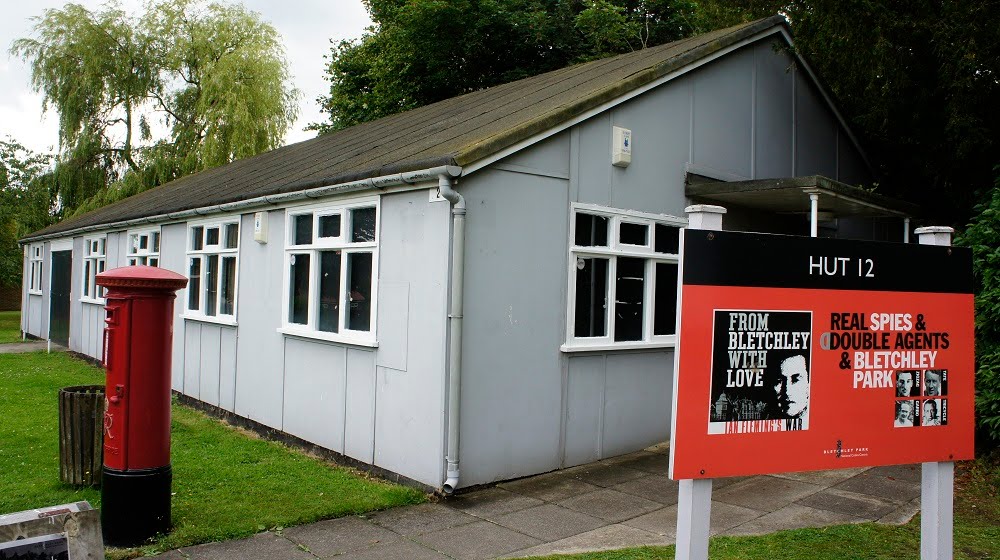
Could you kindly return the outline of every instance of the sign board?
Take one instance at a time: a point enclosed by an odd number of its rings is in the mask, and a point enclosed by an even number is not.
[[[99,560],[105,558],[100,522],[100,513],[84,501],[44,508],[0,515],[0,560],[38,558],[68,560]]]
[[[969,459],[973,457],[974,404],[973,305],[971,252],[964,248],[842,240],[704,230],[683,231],[678,352],[673,401],[671,478],[690,479]]]

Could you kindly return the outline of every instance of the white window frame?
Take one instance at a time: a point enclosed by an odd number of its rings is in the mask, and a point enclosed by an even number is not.
[[[136,265],[155,266],[159,266],[159,261],[160,245],[162,242],[162,237],[160,227],[155,227],[127,231],[126,254],[126,263],[130,266]],[[146,248],[140,247],[144,238],[146,242]]]
[[[189,280],[184,292],[182,316],[186,319],[236,326],[238,311],[240,237],[242,233],[241,215],[237,214],[187,222],[185,241],[185,265],[184,274]],[[234,256],[233,305],[232,314],[222,313],[223,293],[222,294],[223,259]],[[212,256],[218,257],[218,267],[215,280],[215,289],[216,297],[214,315],[207,312],[206,306],[209,286],[207,281],[208,267],[207,263]],[[190,309],[190,294],[193,283],[190,274],[192,261],[196,258],[200,260],[198,290],[198,309]],[[236,248],[225,248],[227,225],[237,224]],[[218,228],[219,234],[216,244],[207,243],[209,229]],[[202,242],[200,249],[194,249],[194,235],[199,227]]]
[[[567,282],[566,342],[559,348],[564,352],[621,350],[637,348],[664,348],[676,346],[677,334],[653,335],[656,304],[656,263],[679,264],[679,253],[660,253],[655,251],[655,226],[659,224],[670,227],[683,228],[689,224],[686,218],[663,214],[655,214],[582,203],[570,203],[569,226]],[[605,313],[605,335],[600,337],[578,337],[574,335],[576,312],[576,279],[578,258],[608,258],[607,299],[609,303]],[[643,339],[634,341],[614,341],[617,264],[618,257],[631,257],[645,259],[643,306]],[[608,246],[575,246],[576,216],[578,212],[605,217],[608,221]],[[622,222],[647,225],[646,245],[625,244],[619,241],[619,227]],[[676,289],[670,295],[676,297]]]
[[[286,209],[285,220],[285,241],[283,265],[282,324],[278,331],[289,335],[370,347],[378,347],[376,328],[377,322],[379,251],[381,220],[380,198],[376,196],[337,201],[319,204],[300,205]],[[369,331],[346,329],[348,305],[339,305],[338,333],[323,331],[318,329],[319,309],[319,252],[327,250],[341,250],[341,260],[338,302],[344,302],[348,288],[347,268],[348,256],[353,253],[372,253],[371,297]],[[289,322],[291,276],[291,255],[303,253],[310,254],[308,317],[306,325]],[[352,242],[347,239],[351,232],[350,211],[354,209],[374,207],[376,215],[375,230],[375,240],[370,242]],[[295,216],[313,213],[313,244],[293,245],[295,222]],[[336,238],[318,238],[319,217],[337,213],[341,214],[341,225],[340,236]]]
[[[42,244],[34,244],[28,246],[27,250],[28,256],[28,293],[35,295],[42,295],[42,282],[43,260],[44,253]]]
[[[81,282],[80,301],[85,303],[104,304],[105,300],[104,295],[107,289],[96,285],[96,275],[106,270],[107,262],[107,252],[108,242],[107,235],[85,237],[83,241],[83,257],[81,261]]]

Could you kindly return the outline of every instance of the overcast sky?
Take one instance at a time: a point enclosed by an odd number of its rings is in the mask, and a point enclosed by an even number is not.
[[[315,101],[318,96],[327,93],[324,55],[329,52],[330,40],[359,38],[371,22],[360,0],[243,0],[243,4],[258,13],[275,27],[283,37],[294,85],[302,92],[298,121],[287,132],[285,142],[292,143],[312,137],[314,133],[301,131],[308,123],[326,120]],[[33,24],[30,18],[41,14],[45,9],[62,7],[68,2],[56,0],[4,1],[4,13],[0,20],[0,130],[0,139],[10,136],[30,149],[41,152],[55,151],[58,141],[56,114],[50,109],[43,117],[41,109],[41,96],[31,91],[28,68],[21,60],[8,54],[11,43],[17,38],[29,35]],[[140,0],[122,0],[123,7],[132,14],[136,13],[144,3]],[[99,9],[103,0],[75,0],[91,10]]]

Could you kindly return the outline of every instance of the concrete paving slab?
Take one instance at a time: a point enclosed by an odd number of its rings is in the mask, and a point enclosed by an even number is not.
[[[43,351],[49,347],[47,341],[32,341],[26,342],[8,343],[0,344],[0,354],[8,354],[25,353]],[[64,352],[68,349],[60,345],[52,344],[51,349],[54,352]]]
[[[897,509],[898,505],[887,500],[866,495],[832,488],[828,488],[799,500],[795,503],[810,507],[862,518],[871,521],[875,521]]]
[[[418,505],[393,509],[369,514],[365,516],[376,524],[402,535],[409,536],[440,530],[479,521],[477,517],[469,515],[450,507],[439,504],[427,503]]]
[[[622,466],[641,471],[653,474],[657,474],[667,476],[669,472],[669,455],[660,453],[650,453],[647,455],[622,464]]]
[[[560,473],[549,473],[542,475],[500,484],[499,487],[519,494],[550,502],[557,501],[599,489],[598,487],[569,476],[565,476]]]
[[[668,477],[664,475],[652,475],[628,481],[611,487],[614,490],[655,501],[664,505],[670,505],[678,503],[678,482],[672,480]]]
[[[235,558],[243,560],[272,560],[276,558],[287,560],[305,560],[315,558],[290,540],[270,532],[265,532],[253,536],[247,539],[211,543],[180,549],[180,553],[192,560],[229,560]]]
[[[712,488],[713,486],[713,493],[729,486],[743,481],[748,480],[753,477],[727,477],[723,478],[719,478],[713,479]]]
[[[759,476],[730,485],[717,492],[713,492],[713,500],[765,512],[774,511],[787,504],[798,500],[822,490],[821,486],[780,478],[768,476]]]
[[[619,465],[629,467],[631,463],[649,456],[655,455],[652,453],[644,450],[600,460],[598,463],[606,465]]]
[[[416,541],[458,560],[477,560],[505,555],[518,550],[535,546],[544,543],[541,540],[486,521],[478,521],[473,523],[425,534],[414,537]]]
[[[188,558],[182,554],[179,550],[172,550],[157,555],[154,557],[158,560],[185,560]]]
[[[832,486],[868,470],[867,466],[858,468],[790,473],[785,473],[773,474],[772,476],[813,484],[826,487]]]
[[[546,504],[538,507],[523,510],[502,516],[495,520],[497,524],[545,541],[554,541],[598,528],[607,524],[604,520],[552,504]]]
[[[415,542],[407,540],[401,540],[396,542],[379,544],[365,549],[336,556],[337,560],[448,560],[448,556]]]
[[[541,500],[509,491],[502,488],[494,487],[454,496],[447,499],[442,503],[471,515],[485,519],[493,519],[503,515],[543,504]]]
[[[636,528],[618,524],[607,526],[550,543],[519,551],[506,557],[508,558],[557,554],[573,554],[641,546],[659,546],[673,544],[673,540],[665,537]]]
[[[791,504],[775,511],[748,521],[722,533],[726,535],[757,535],[771,533],[783,530],[810,527],[819,527],[849,523],[860,523],[868,520],[844,514],[809,507],[798,504]]]
[[[920,495],[920,485],[919,478],[917,481],[907,480],[888,475],[878,469],[870,469],[833,487],[837,489],[869,495],[900,503],[904,503]]]
[[[617,465],[605,465],[598,463],[586,469],[577,470],[573,473],[573,477],[593,485],[607,488],[623,482],[650,475],[649,473]]]
[[[907,523],[920,511],[921,499],[919,496],[909,502],[900,505],[894,510],[878,520],[878,523],[899,525]]]
[[[922,466],[919,464],[911,464],[909,465],[893,465],[877,467],[870,470],[876,474],[883,475],[890,478],[920,483],[922,476]]]
[[[710,522],[710,535],[716,535],[764,515],[764,512],[720,502],[713,501]],[[624,522],[624,524],[662,535],[671,539],[676,537],[677,514],[678,510],[677,505],[672,505]]]
[[[401,536],[370,521],[359,517],[345,517],[337,519],[328,520],[286,529],[282,532],[282,536],[305,547],[310,553],[321,558],[325,558],[357,550],[365,549],[380,543],[392,543],[402,540]]]
[[[557,502],[558,505],[613,523],[624,521],[660,508],[662,504],[639,497],[609,489],[602,489],[573,497]]]

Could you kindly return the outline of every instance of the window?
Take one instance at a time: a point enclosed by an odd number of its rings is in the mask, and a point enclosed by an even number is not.
[[[568,327],[567,342],[563,350],[669,345],[675,342],[676,291],[678,270],[679,229],[687,224],[685,218],[648,214],[587,205],[575,205],[572,209],[570,255]]]
[[[158,266],[159,262],[160,242],[160,231],[158,229],[131,232],[128,234],[127,257],[127,261],[128,265],[137,265]]]
[[[212,318],[224,322],[234,322],[236,317],[239,232],[239,216],[226,219],[189,225],[187,252],[188,260],[187,317]],[[154,233],[149,233],[148,246],[154,247]],[[155,233],[155,247],[158,252],[159,234]],[[141,251],[142,236],[137,240]],[[155,258],[147,254],[147,261]]]
[[[288,212],[285,258],[287,273],[283,325],[284,332],[326,339],[372,345],[375,341],[374,329],[378,235],[378,199],[369,198],[342,204],[296,208]]]
[[[42,245],[33,245],[29,247],[29,279],[28,283],[29,293],[41,294],[42,284],[42,265],[43,261],[42,254]]]
[[[105,293],[105,288],[96,285],[96,275],[106,270],[106,236],[97,238],[84,238],[83,279],[81,300],[102,303]]]

